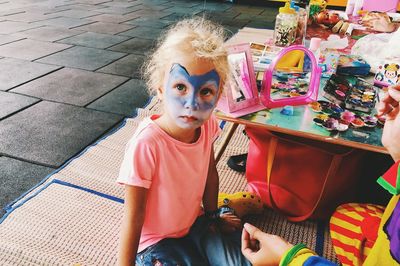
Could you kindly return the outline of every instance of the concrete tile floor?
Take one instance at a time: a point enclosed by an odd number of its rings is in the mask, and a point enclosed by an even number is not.
[[[263,28],[271,28],[278,8],[272,8],[229,3],[221,1],[142,0],[3,0],[0,3],[0,208],[18,197],[83,149],[120,124],[124,117],[133,115],[135,108],[142,107],[149,97],[144,83],[140,79],[140,66],[151,48],[160,31],[178,19],[195,15],[203,15],[224,25],[230,34],[234,34],[240,27],[253,26]]]

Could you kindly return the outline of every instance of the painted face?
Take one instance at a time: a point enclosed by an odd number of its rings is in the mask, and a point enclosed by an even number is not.
[[[172,65],[165,88],[164,97],[164,103],[166,110],[171,118],[175,121],[176,125],[181,128],[199,128],[210,116],[217,103],[219,92],[219,87],[220,79],[218,74],[215,69],[213,69],[206,73],[201,75],[192,75],[181,65],[176,63]]]

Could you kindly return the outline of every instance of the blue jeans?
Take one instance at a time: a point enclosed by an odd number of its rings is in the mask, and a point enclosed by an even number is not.
[[[228,234],[223,234],[217,230],[210,230],[211,221],[203,216],[199,216],[195,222],[187,235],[181,238],[166,238],[138,253],[136,259],[136,264],[148,266],[153,265],[167,266],[200,265],[222,266],[231,265],[237,266],[244,265],[251,265],[249,261],[241,254],[241,231]]]

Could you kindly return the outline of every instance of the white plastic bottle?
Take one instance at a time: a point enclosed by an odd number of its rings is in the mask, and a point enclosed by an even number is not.
[[[309,49],[314,55],[316,60],[317,65],[319,63],[320,53],[321,53],[320,49],[321,43],[321,39],[319,38],[314,38],[316,37],[312,38],[311,37]]]
[[[298,15],[298,25],[296,37],[296,44],[300,44],[304,45],[306,36],[307,23],[308,19],[308,14],[305,8],[299,8]]]
[[[362,9],[364,2],[363,0],[355,0],[354,9],[352,15],[355,17],[359,16],[359,11]]]
[[[356,0],[348,0],[347,3],[345,11],[346,14],[351,15],[353,13],[354,7]]]

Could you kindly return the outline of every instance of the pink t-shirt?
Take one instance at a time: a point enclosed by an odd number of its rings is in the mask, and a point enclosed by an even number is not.
[[[214,115],[201,126],[201,133],[199,139],[194,143],[187,143],[181,142],[171,137],[165,132],[152,120],[158,118],[154,116],[142,120],[134,135],[127,144],[117,183],[142,187],[149,189],[145,217],[138,249],[139,252],[165,238],[178,238],[186,235],[197,217],[201,212],[201,204],[207,178],[211,148],[213,143],[220,131]]]

